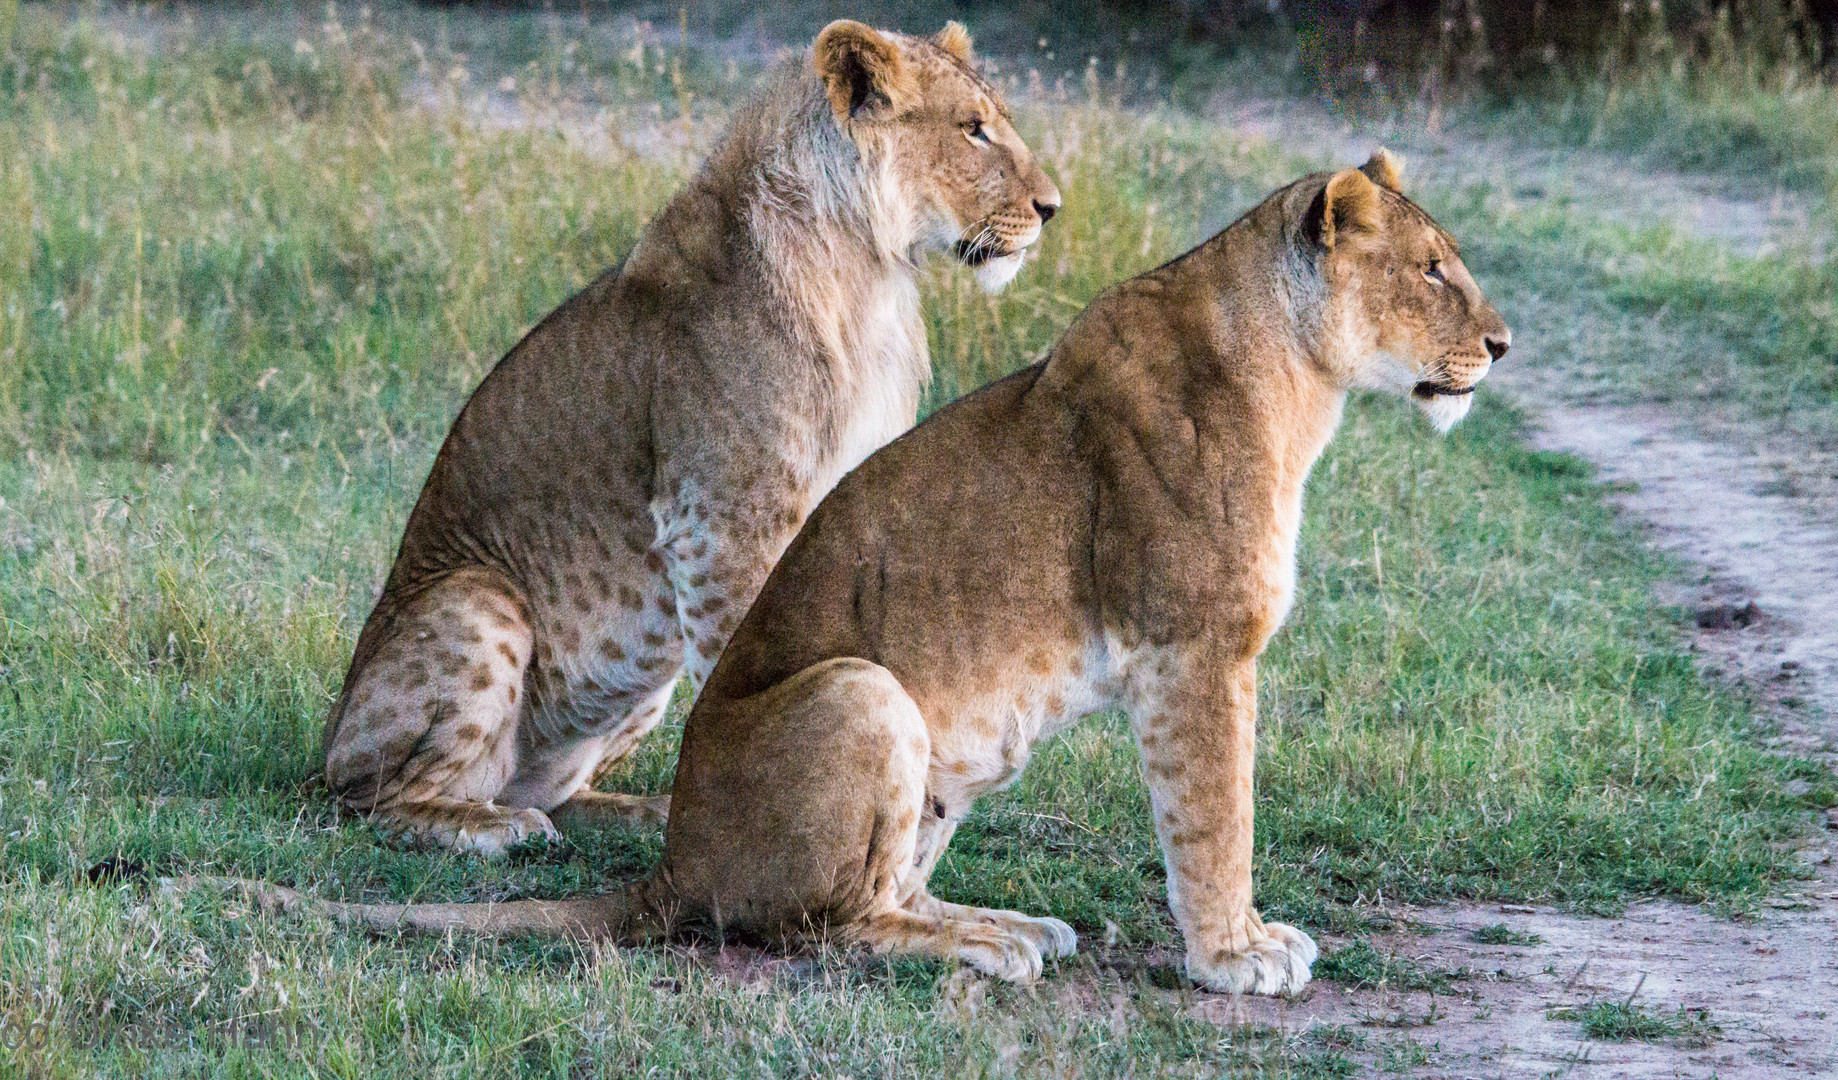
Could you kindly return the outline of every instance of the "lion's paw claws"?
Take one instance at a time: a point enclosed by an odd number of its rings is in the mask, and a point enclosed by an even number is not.
[[[1217,950],[1204,958],[1189,952],[1188,973],[1195,982],[1211,991],[1235,994],[1245,993],[1275,995],[1296,993],[1311,980],[1310,967],[1318,955],[1318,947],[1306,933],[1284,924],[1267,922],[1263,927],[1264,934],[1243,951]]]

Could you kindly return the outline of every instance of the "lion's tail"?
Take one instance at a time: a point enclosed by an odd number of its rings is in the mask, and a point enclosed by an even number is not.
[[[672,931],[671,910],[659,900],[661,892],[654,878],[643,879],[617,892],[584,899],[557,901],[528,900],[497,903],[355,903],[323,900],[286,887],[249,879],[189,875],[159,880],[161,889],[183,891],[206,888],[239,893],[268,911],[297,911],[379,931],[433,933],[459,932],[496,936],[522,936],[600,940],[624,944],[637,944],[669,937]]]

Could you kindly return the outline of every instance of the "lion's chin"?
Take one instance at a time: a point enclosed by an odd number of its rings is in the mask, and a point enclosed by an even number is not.
[[[1025,260],[1025,250],[1006,254],[989,256],[975,263],[972,267],[975,278],[984,291],[991,294],[999,292],[1010,283],[1019,271]]]
[[[1428,418],[1439,433],[1447,433],[1469,412],[1473,399],[1472,393],[1453,396],[1443,395],[1428,396],[1413,394],[1411,398]]]

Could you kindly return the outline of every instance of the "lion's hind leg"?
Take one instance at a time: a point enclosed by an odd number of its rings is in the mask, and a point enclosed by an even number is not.
[[[994,925],[1028,940],[1045,960],[1073,956],[1077,949],[1077,935],[1069,925],[1056,917],[1032,916],[1012,910],[976,907],[942,901],[922,889],[906,901],[905,910],[916,915],[948,919],[953,921]]]
[[[930,734],[917,706],[889,670],[865,660],[845,657],[823,661],[746,700],[699,704],[685,733],[666,844],[666,873],[684,902],[712,922],[769,939],[787,936],[852,943],[874,950],[955,957],[998,977],[1027,983],[1040,975],[1040,949],[1009,925],[910,911],[903,904],[930,863],[916,858],[930,764]]]
[[[985,974],[1013,982],[1030,983],[1039,977],[1043,967],[1042,953],[1028,935],[997,923],[919,914],[906,909],[892,909],[868,916],[845,928],[846,938],[878,952],[901,952],[959,959]]]
[[[518,721],[523,708],[524,673],[532,654],[533,634],[520,593],[502,574],[481,568],[454,572],[400,603],[377,609],[366,626],[347,684],[326,735],[326,780],[343,805],[389,828],[452,849],[496,856],[525,837],[559,835],[541,809],[501,807],[494,803],[516,766]]]

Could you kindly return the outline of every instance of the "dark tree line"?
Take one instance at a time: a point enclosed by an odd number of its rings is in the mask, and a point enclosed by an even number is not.
[[[1838,0],[1172,0],[1192,37],[1227,45],[1268,34],[1298,33],[1324,64],[1455,76],[1486,68],[1506,77],[1535,75],[1556,66],[1588,67],[1611,61],[1635,61],[1660,46],[1687,59],[1710,59],[1732,50],[1761,63],[1796,62],[1831,71],[1838,68]],[[1159,0],[1114,0],[1118,5],[1145,9],[1160,6]]]
[[[1612,63],[1639,63],[1655,54],[1688,61],[1736,55],[1745,62],[1810,67],[1838,75],[1838,0],[766,0],[756,3],[732,0],[421,0],[430,5],[468,9],[502,7],[588,13],[623,12],[670,25],[685,11],[691,26],[729,27],[751,21],[796,39],[836,17],[857,17],[895,26],[921,26],[950,15],[964,19],[991,45],[1025,49],[1037,39],[1050,39],[1070,56],[1088,53],[1107,57],[1162,48],[1182,41],[1233,50],[1297,49],[1314,74],[1331,82],[1352,78],[1389,83],[1482,76],[1510,82],[1560,72],[1589,75]]]

